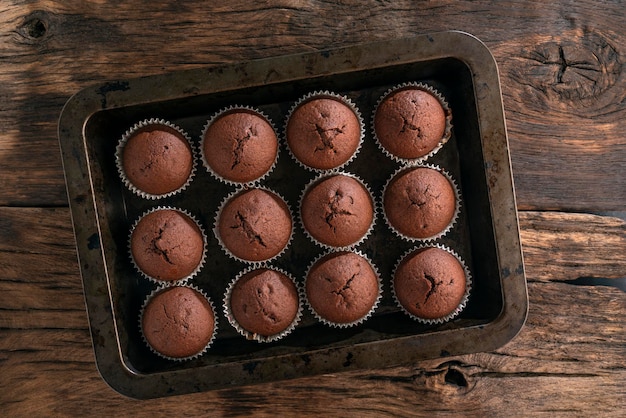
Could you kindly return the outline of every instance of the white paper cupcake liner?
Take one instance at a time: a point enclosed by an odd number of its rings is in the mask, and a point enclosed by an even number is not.
[[[291,244],[293,239],[296,222],[293,212],[287,200],[277,192],[267,187],[259,185],[255,185],[257,186],[240,188],[232,192],[222,200],[214,218],[214,223],[213,232],[220,246],[226,255],[231,258],[238,261],[243,262],[257,268],[263,267],[275,260],[284,254]],[[287,206],[291,220],[291,232],[288,241],[282,250],[277,254],[267,259],[257,261],[244,259],[234,254],[227,248],[222,239],[219,230],[219,222],[221,213],[227,204],[236,196],[252,189],[257,189],[265,191],[274,195],[281,199]]]
[[[262,266],[250,266],[238,274],[229,284],[223,299],[223,309],[225,317],[237,332],[248,340],[253,340],[262,343],[267,343],[279,340],[290,334],[296,327],[302,317],[303,305],[302,293],[300,288],[292,275],[281,269],[267,265]],[[237,321],[231,311],[230,300],[234,286],[244,275],[259,269],[267,269],[283,274],[291,280],[296,290],[298,298],[298,309],[295,318],[287,328],[277,334],[266,336],[250,332],[243,328]]]
[[[129,257],[135,269],[146,279],[159,286],[168,287],[186,285],[188,281],[197,275],[204,265],[206,260],[207,246],[207,237],[204,229],[196,218],[192,214],[185,210],[180,208],[169,206],[158,206],[144,212],[134,223],[130,231],[127,242]],[[131,245],[132,235],[138,223],[146,216],[150,214],[162,210],[172,210],[183,214],[190,218],[196,225],[199,229],[201,233],[203,242],[203,250],[200,262],[193,272],[179,280],[171,281],[162,280],[151,276],[146,273],[138,266],[132,253]]]
[[[429,244],[421,244],[405,252],[397,261],[394,267],[391,283],[391,288],[393,297],[398,307],[407,315],[413,319],[421,323],[430,325],[435,324],[441,324],[449,321],[458,316],[465,307],[469,299],[472,286],[472,278],[471,273],[463,259],[454,251],[448,247],[437,243],[433,243]],[[405,259],[416,251],[427,248],[437,248],[445,251],[454,256],[459,262],[464,270],[466,281],[465,292],[458,306],[449,314],[443,317],[434,319],[422,318],[406,310],[399,300],[395,288],[395,275],[400,265]]]
[[[209,174],[218,180],[228,185],[248,187],[253,187],[263,180],[275,169],[280,153],[280,146],[279,135],[274,124],[270,118],[260,110],[251,106],[241,105],[229,106],[220,110],[211,116],[204,125],[200,138],[199,153],[203,165]],[[277,142],[277,152],[273,163],[269,169],[262,175],[250,181],[244,182],[240,182],[228,179],[215,172],[208,162],[204,150],[205,136],[208,128],[219,118],[227,114],[239,111],[250,112],[256,114],[261,117],[270,125],[276,136]]]
[[[298,222],[301,229],[310,240],[325,250],[342,251],[350,251],[364,242],[371,234],[375,225],[378,214],[378,204],[371,190],[364,180],[354,174],[343,171],[330,171],[332,172],[322,173],[310,181],[304,188],[301,193],[298,204]],[[305,196],[311,187],[315,185],[324,179],[340,175],[352,178],[358,181],[365,189],[369,194],[372,204],[373,212],[372,221],[368,229],[362,237],[358,241],[346,246],[336,247],[322,242],[315,238],[305,227],[302,215],[302,203]]]
[[[143,120],[135,124],[125,132],[116,147],[115,157],[117,169],[120,177],[122,181],[129,190],[140,197],[151,200],[161,199],[175,195],[183,191],[188,187],[195,175],[197,168],[197,152],[188,134],[183,129],[172,123],[163,119],[153,118]],[[143,191],[135,186],[128,178],[123,167],[123,160],[122,156],[123,150],[128,140],[133,134],[148,126],[164,126],[174,130],[183,136],[190,147],[192,156],[192,168],[186,182],[179,188],[164,194],[151,194]]]
[[[361,114],[356,105],[348,97],[326,90],[321,91],[315,91],[308,93],[296,101],[289,110],[285,119],[282,138],[291,157],[300,166],[307,170],[318,173],[328,173],[340,170],[347,166],[356,158],[360,151],[364,139],[365,129],[365,124]],[[287,125],[294,111],[301,105],[311,100],[319,98],[327,98],[334,99],[348,106],[353,111],[357,118],[360,130],[360,135],[358,144],[352,156],[345,162],[335,167],[327,169],[322,169],[309,166],[298,159],[292,151],[287,140]]]
[[[453,228],[457,221],[460,213],[461,205],[461,197],[459,188],[456,182],[448,172],[433,164],[420,163],[418,164],[409,166],[405,166],[398,169],[388,178],[382,191],[380,199],[380,205],[384,220],[391,230],[399,237],[405,240],[413,242],[427,242],[436,240],[444,236]],[[451,220],[445,228],[437,234],[423,238],[411,237],[399,231],[392,225],[387,216],[384,203],[386,190],[393,179],[403,171],[409,171],[420,167],[433,169],[445,176],[450,183],[453,189],[455,197],[455,210]]]
[[[419,82],[407,82],[395,86],[387,90],[378,100],[372,113],[371,124],[371,133],[380,150],[386,155],[393,160],[404,165],[411,165],[418,164],[427,160],[433,156],[447,143],[451,136],[452,124],[452,113],[448,104],[444,97],[434,88],[427,84]],[[374,125],[374,118],[380,104],[391,94],[401,90],[410,88],[415,88],[429,92],[438,99],[444,110],[446,116],[445,121],[445,128],[444,133],[438,144],[428,153],[420,157],[412,159],[404,158],[395,155],[391,153],[383,146],[378,137]]]
[[[371,317],[378,307],[381,299],[383,290],[382,280],[378,269],[368,256],[359,251],[353,250],[333,250],[331,251],[326,251],[313,260],[307,268],[303,285],[299,288],[301,292],[301,297],[304,301],[308,309],[318,321],[334,328],[350,328],[361,324]],[[317,262],[331,254],[340,253],[342,252],[348,252],[356,254],[366,260],[372,268],[377,278],[378,288],[378,295],[373,305],[366,315],[354,321],[347,323],[338,323],[327,320],[318,314],[311,304],[306,293],[306,284],[310,271]]]
[[[142,339],[144,343],[150,350],[152,352],[160,357],[171,361],[182,362],[192,360],[204,355],[211,346],[216,337],[218,329],[218,314],[212,301],[206,293],[195,286],[188,284],[182,284],[175,286],[161,286],[151,292],[145,299],[141,308],[138,324]],[[163,354],[154,349],[146,339],[143,328],[143,316],[146,307],[150,301],[154,296],[162,291],[166,291],[175,287],[186,287],[194,290],[201,294],[208,302],[213,313],[214,321],[213,333],[209,341],[201,351],[191,356],[178,358],[179,357],[170,357]]]

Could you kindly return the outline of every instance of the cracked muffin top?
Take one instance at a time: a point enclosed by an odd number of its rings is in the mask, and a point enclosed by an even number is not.
[[[219,115],[206,126],[203,136],[202,149],[203,160],[210,170],[219,177],[228,181],[238,183],[247,183],[260,179],[271,170],[277,158],[278,150],[278,142],[276,134],[272,126],[264,116],[257,112],[245,108],[228,110]]]
[[[234,284],[228,302],[229,310],[237,324],[254,339],[259,335],[263,337],[272,337],[284,332],[290,327],[296,318],[299,308],[299,301],[297,288],[292,280],[282,272],[265,268],[261,268],[243,274]]]
[[[236,257],[245,261],[255,262],[266,261],[280,254],[287,246],[291,237],[292,229],[292,218],[287,204],[277,195],[269,191],[262,189],[253,188],[236,194],[228,200],[218,215],[216,232],[218,233],[218,239],[226,250]]]
[[[148,301],[142,313],[141,321],[142,333],[149,346],[157,353],[167,358],[183,359],[197,355],[202,353],[212,340],[215,329],[215,316],[211,305],[205,296],[194,289],[187,287],[168,287],[153,295]]]
[[[131,134],[124,145],[121,154],[121,166],[123,173],[131,184],[141,192],[158,196],[177,191],[185,185],[191,175],[193,167],[193,155],[192,148],[183,134],[170,126],[158,124],[151,124],[140,128]]]
[[[325,245],[333,247],[346,247],[356,244],[369,232],[374,220],[374,206],[372,198],[365,186],[355,178],[342,174],[338,174],[320,179],[309,187],[302,198],[300,211],[304,228],[314,239]]]
[[[306,296],[309,304],[316,314],[330,324],[346,325],[354,325],[366,317],[373,309],[379,297],[380,290],[377,274],[367,259],[353,252],[342,251],[325,255],[313,264],[307,275],[305,285]]]
[[[288,146],[295,158],[306,166],[316,169],[324,170],[340,167],[351,159],[359,147],[361,139],[361,124],[355,110],[338,98],[331,96],[322,96],[309,99],[298,105],[291,114],[287,122],[285,133]]]
[[[401,171],[394,176],[385,189],[383,196],[383,209],[390,224],[395,230],[406,237],[418,239],[426,239],[436,236],[444,231],[453,220],[456,212],[456,197],[454,189],[449,180],[442,173],[435,169],[427,167],[416,167]]]
[[[196,271],[203,259],[204,251],[204,238],[202,232],[196,222],[184,213],[173,209],[161,209],[147,214],[140,219],[131,233],[130,242],[130,249],[132,258],[137,267],[146,275],[158,281],[175,281],[187,278]]]
[[[446,115],[439,99],[429,92],[415,87],[402,88],[392,92],[383,99],[376,109],[373,121],[374,133],[382,147],[394,156],[406,159],[415,159],[425,156],[433,150],[443,138],[446,127]]]
[[[447,251],[434,247],[429,247],[422,249],[418,249],[404,258],[400,263],[394,275],[393,284],[396,297],[401,306],[410,313],[420,318],[427,319],[434,319],[443,318],[454,313],[462,301],[466,291],[466,278],[463,266],[456,257]]]

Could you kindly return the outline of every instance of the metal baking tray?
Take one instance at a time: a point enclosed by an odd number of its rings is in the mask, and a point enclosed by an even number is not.
[[[413,364],[419,360],[492,350],[513,339],[525,321],[528,304],[505,122],[496,63],[486,46],[471,35],[452,31],[400,39],[107,83],[83,90],[72,97],[62,111],[58,130],[92,340],[98,369],[107,383],[119,392],[133,398],[151,398],[351,370]],[[212,235],[213,220],[220,201],[234,189],[213,179],[201,165],[187,191],[155,202],[139,198],[125,188],[116,171],[114,152],[119,138],[133,124],[145,118],[163,118],[184,128],[198,145],[203,124],[215,111],[234,104],[258,107],[270,117],[281,134],[288,108],[307,92],[327,90],[346,95],[358,106],[368,127],[377,99],[390,87],[415,80],[428,83],[444,94],[453,112],[453,132],[450,141],[428,162],[442,166],[457,180],[463,198],[458,223],[439,242],[460,254],[472,272],[473,286],[467,307],[456,319],[441,325],[420,325],[397,308],[391,294],[390,278],[397,259],[414,245],[395,237],[379,215],[372,235],[357,248],[369,256],[379,268],[383,282],[383,298],[374,315],[358,327],[343,329],[328,328],[307,312],[294,332],[277,342],[261,344],[239,336],[222,314],[221,303],[227,284],[246,265],[228,258]],[[134,270],[128,255],[127,241],[131,225],[145,210],[160,205],[178,206],[191,212],[209,233],[208,261],[192,283],[206,292],[215,303],[219,322],[217,338],[207,353],[189,362],[169,362],[148,351],[139,334],[138,319],[141,303],[154,287]],[[379,151],[368,128],[360,154],[345,170],[365,180],[379,201],[382,187],[398,166]],[[277,167],[263,183],[283,195],[296,213],[301,187],[314,176],[294,162],[282,144]],[[298,226],[291,246],[273,265],[288,271],[302,283],[305,268],[322,251],[310,242]]]

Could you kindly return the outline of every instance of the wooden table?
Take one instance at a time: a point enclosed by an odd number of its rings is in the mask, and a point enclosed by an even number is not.
[[[354,1],[329,2],[297,0],[189,2],[155,0],[148,2],[19,1],[5,0],[0,12],[0,410],[1,416],[146,415],[275,415],[428,415],[521,416],[542,413],[546,415],[620,416],[626,408],[626,293],[626,30],[626,11],[621,1],[496,1],[466,2]],[[450,29],[464,30],[478,36],[493,52],[500,71],[531,307],[526,325],[517,337],[497,351],[421,362],[406,367],[345,373],[147,401],[129,400],[110,389],[97,373],[91,344],[57,138],[57,118],[70,95],[93,83],[407,36]]]

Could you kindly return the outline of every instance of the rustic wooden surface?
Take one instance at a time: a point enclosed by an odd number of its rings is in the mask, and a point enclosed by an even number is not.
[[[412,416],[430,415],[515,416],[623,416],[626,405],[626,292],[626,121],[626,9],[622,1],[492,1],[470,2],[434,1],[246,1],[182,2],[160,0],[123,2],[85,1],[4,0],[0,9],[0,416],[148,415],[257,415]],[[465,30],[481,38],[492,51],[500,69],[528,282],[530,308],[527,324],[513,341],[493,352],[428,361],[407,367],[346,373],[149,401],[133,401],[112,391],[98,375],[91,346],[55,127],[63,105],[73,93],[92,83],[406,36],[449,29]]]

